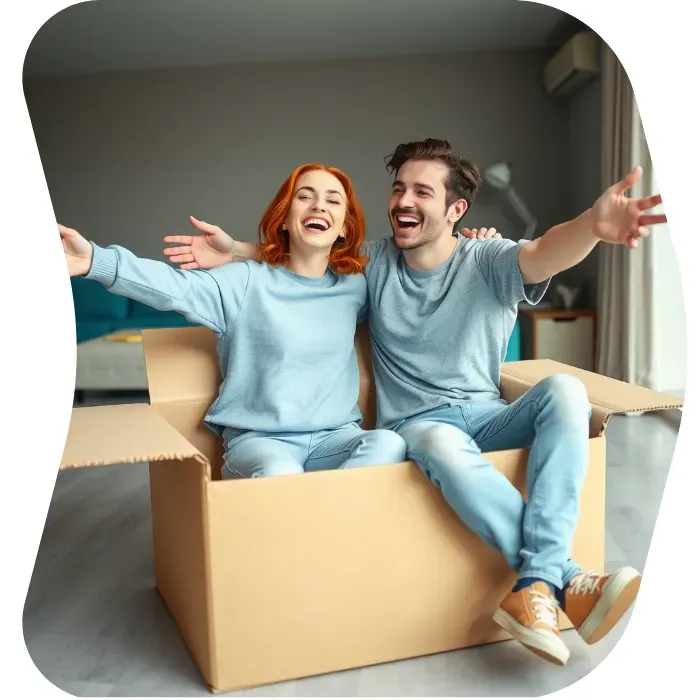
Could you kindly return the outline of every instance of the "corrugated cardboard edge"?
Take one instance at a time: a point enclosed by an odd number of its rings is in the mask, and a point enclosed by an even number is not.
[[[145,463],[165,461],[185,461],[189,459],[193,459],[207,468],[208,475],[210,471],[210,466],[208,460],[198,453],[193,454],[175,453],[170,454],[166,453],[156,454],[134,455],[127,457],[123,457],[116,461],[107,461],[101,460],[72,462],[62,464],[62,468],[66,469],[95,467],[106,466],[114,464],[130,464]]]
[[[612,416],[633,413],[655,412],[667,410],[680,409],[684,406],[684,400],[680,397],[669,395],[608,377],[552,360],[525,360],[503,363],[501,373],[501,381],[511,379],[523,387],[533,386],[547,377],[558,374],[566,374],[578,379],[584,384],[593,410],[591,421],[591,434],[599,436],[603,435]],[[606,392],[614,393],[621,388],[633,398],[636,394],[640,400],[622,406],[618,403],[605,397]],[[505,397],[510,403],[511,399]]]
[[[209,589],[206,564],[205,494],[208,483],[205,470],[199,461],[188,461],[153,462],[149,463],[153,554],[153,570],[156,587],[205,683],[212,679],[212,651],[210,647],[208,604]]]
[[[212,482],[210,481],[204,485],[203,493],[202,514],[203,520],[205,571],[206,605],[208,624],[208,634],[210,673],[208,685],[210,692],[215,693],[220,682],[219,671],[219,648],[216,643],[216,618],[214,606],[214,592],[212,580],[212,557],[211,548],[212,534],[209,513],[209,487]]]
[[[657,405],[643,408],[637,408],[630,410],[614,410],[607,413],[602,422],[600,433],[602,435],[612,416],[617,415],[626,415],[632,413],[656,412],[660,411],[682,409],[684,404],[679,404]]]
[[[64,449],[59,466],[60,470],[75,468],[93,468],[110,465],[194,460],[204,467],[206,479],[211,480],[211,467],[209,460],[148,404],[126,404],[74,408]]]

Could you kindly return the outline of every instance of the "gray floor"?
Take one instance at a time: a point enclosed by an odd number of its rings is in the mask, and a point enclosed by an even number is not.
[[[23,616],[25,639],[32,659],[44,676],[64,691],[77,696],[210,696],[154,586],[152,571],[148,476],[146,465],[68,471],[59,473]],[[253,689],[231,695],[270,696],[539,696],[566,687],[590,672],[609,652],[624,631],[626,620],[596,646],[588,647],[571,630],[563,633],[572,655],[566,668],[550,666],[511,641],[466,650]],[[643,570],[677,436],[680,412],[674,411],[663,414],[613,418],[608,434],[607,539],[606,557],[608,570],[626,563]],[[93,397],[91,403],[105,403],[102,397]]]

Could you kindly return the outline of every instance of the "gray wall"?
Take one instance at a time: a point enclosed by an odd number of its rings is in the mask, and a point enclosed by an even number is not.
[[[570,138],[573,122],[568,102],[545,95],[539,76],[550,51],[478,53],[428,58],[359,60],[301,64],[234,66],[29,80],[25,82],[27,102],[57,219],[102,244],[120,243],[138,254],[162,259],[162,235],[191,231],[188,214],[216,223],[241,240],[256,240],[258,218],[288,173],[299,164],[315,160],[338,166],[352,176],[368,219],[368,238],[379,238],[388,232],[386,205],[390,182],[382,160],[399,142],[433,136],[448,139],[482,168],[498,159],[514,161],[514,185],[540,221],[541,230],[572,216],[570,183],[572,142],[579,160],[599,144],[584,145]],[[465,223],[470,226],[495,225],[504,234],[517,239],[522,230],[517,220],[506,216],[485,186]]]

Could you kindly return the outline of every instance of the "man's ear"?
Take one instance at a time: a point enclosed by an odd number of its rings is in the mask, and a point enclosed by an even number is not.
[[[464,199],[459,199],[451,205],[448,211],[448,220],[453,224],[460,220],[466,212],[469,206],[468,202]]]

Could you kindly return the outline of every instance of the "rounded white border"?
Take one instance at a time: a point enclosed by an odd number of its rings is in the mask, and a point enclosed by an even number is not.
[[[0,346],[9,419],[4,421],[4,507],[0,510],[5,575],[0,579],[5,637],[5,689],[15,696],[40,692],[42,697],[65,696],[38,673],[25,648],[22,629],[23,608],[69,424],[75,373],[74,319],[71,293],[56,229],[56,222],[22,88],[22,67],[28,46],[43,22],[71,4],[62,0],[35,0],[6,8],[0,66],[4,119],[1,131],[4,269],[0,278],[5,318]],[[699,298],[694,214],[697,182],[692,179],[692,168],[698,159],[695,103],[698,65],[695,8],[675,0],[661,2],[613,0],[570,0],[545,3],[573,15],[592,28],[614,49],[629,74],[641,112],[683,280],[690,359],[697,344],[695,300]],[[688,624],[695,611],[682,609],[688,593],[690,604],[699,566],[693,550],[697,525],[698,468],[694,465],[690,426],[698,422],[694,401],[695,371],[690,365],[684,416],[645,570],[642,588],[627,630],[610,656],[585,678],[556,694],[565,698],[650,695],[665,696],[685,680],[691,688],[695,659],[695,632]]]

